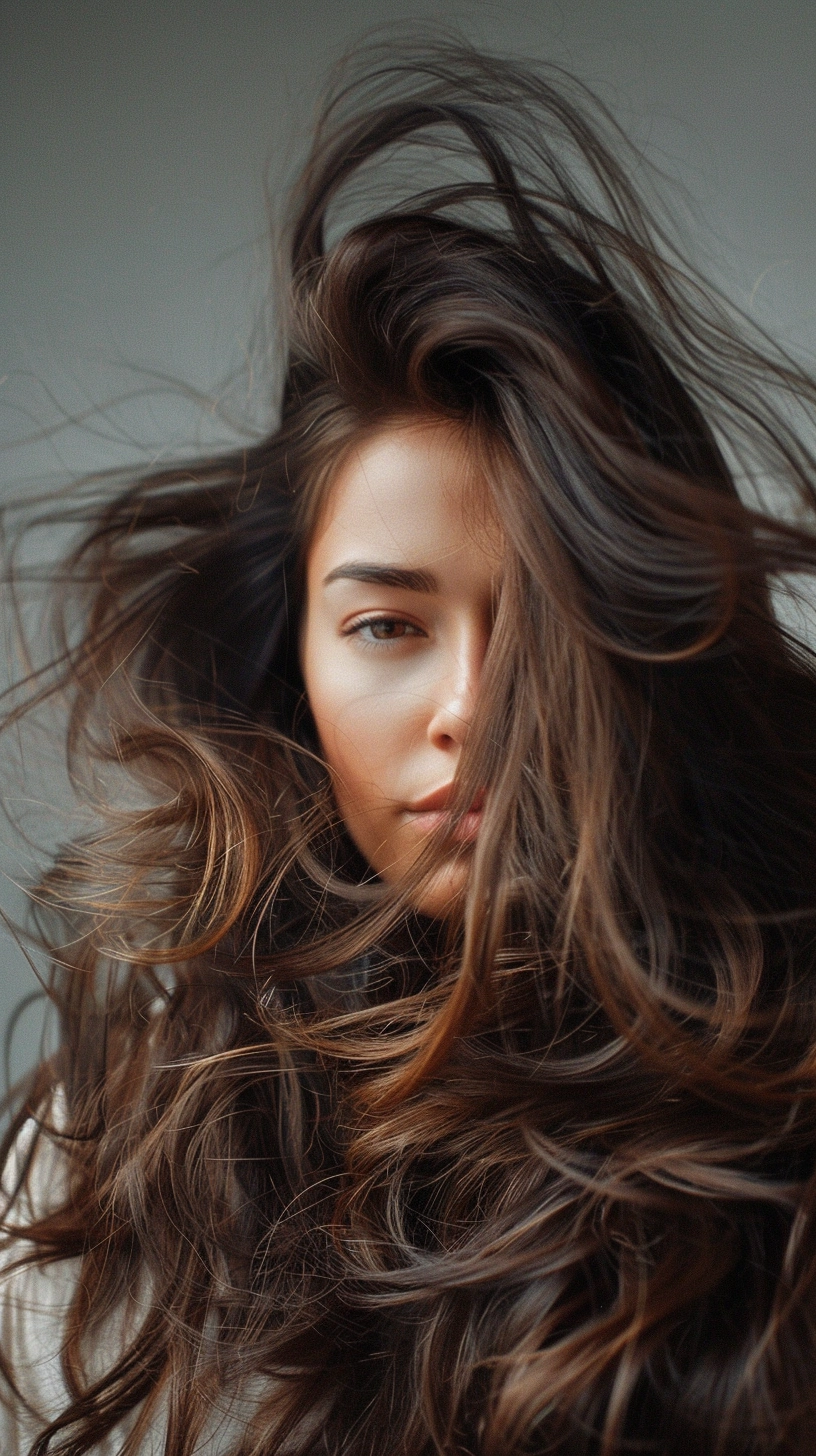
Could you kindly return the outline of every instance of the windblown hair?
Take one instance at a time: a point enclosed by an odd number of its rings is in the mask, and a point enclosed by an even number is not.
[[[192,1456],[214,1401],[244,1401],[234,1456],[510,1456],[514,1453],[750,1456],[811,1451],[816,1414],[816,666],[775,617],[770,588],[816,569],[816,463],[793,416],[816,403],[814,382],[700,283],[628,180],[639,160],[597,101],[557,68],[520,66],[443,44],[387,59],[373,50],[329,95],[290,212],[285,381],[273,431],[247,449],[142,475],[88,520],[54,609],[62,650],[29,694],[70,693],[70,761],[125,775],[132,789],[95,832],[63,849],[33,896],[41,938],[51,949],[62,1045],[32,1077],[9,1139],[32,1113],[47,1132],[57,1095],[69,1193],[26,1230],[34,1260],[81,1259],[63,1354],[72,1402],[32,1448],[37,1456],[82,1456],[129,1416],[129,1453],[162,1421],[168,1454]],[[461,760],[459,807],[490,785],[463,906],[441,927],[412,911],[412,888],[379,885],[338,822],[298,669],[298,612],[308,535],[343,453],[382,424],[417,417],[455,421],[480,455],[507,545],[500,596],[474,722]],[[463,172],[325,235],[347,183],[414,143],[465,160]],[[140,1317],[105,1375],[90,1377],[82,1362],[136,1290]],[[796,508],[771,510],[769,489]]]

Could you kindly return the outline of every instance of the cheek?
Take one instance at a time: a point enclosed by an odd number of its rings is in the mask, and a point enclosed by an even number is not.
[[[378,794],[387,794],[389,780],[393,775],[394,759],[398,751],[396,736],[397,726],[381,699],[351,699],[342,691],[321,697],[312,710],[325,758],[336,780],[338,794],[348,801],[349,797],[363,797],[369,801]]]
[[[390,795],[396,767],[404,752],[409,731],[405,720],[407,704],[396,702],[393,696],[377,690],[370,680],[370,670],[365,662],[359,663],[353,653],[334,640],[321,640],[322,633],[316,631],[306,634],[302,659],[303,674],[310,706],[323,753],[335,779],[337,795],[345,814],[357,802]]]
[[[355,693],[347,677],[322,675],[313,683],[310,704],[324,757],[331,772],[336,804],[348,831],[362,853],[377,872],[386,874],[399,853],[394,837],[398,827],[394,820],[394,800],[399,797],[397,790],[399,764],[403,757],[398,740],[399,729],[383,696]]]

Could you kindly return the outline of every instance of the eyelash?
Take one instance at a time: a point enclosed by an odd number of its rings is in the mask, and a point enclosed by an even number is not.
[[[382,613],[369,616],[354,623],[344,631],[343,636],[357,635],[366,647],[379,648],[386,648],[403,641],[408,637],[422,637],[426,635],[419,627],[407,620],[391,614]],[[408,629],[401,634],[388,638],[366,638],[361,635],[364,629],[383,624],[400,627]]]

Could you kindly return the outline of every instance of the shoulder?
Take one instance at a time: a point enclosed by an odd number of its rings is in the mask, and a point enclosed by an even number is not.
[[[36,1248],[24,1233],[30,1223],[58,1207],[66,1195],[67,1159],[56,1134],[64,1119],[64,1101],[57,1096],[45,1120],[31,1118],[22,1126],[0,1177],[0,1210],[2,1214],[2,1237],[0,1241],[0,1347],[18,1386],[18,1395],[11,1391],[4,1380],[3,1402],[0,1408],[0,1450],[7,1456],[26,1453],[34,1437],[68,1402],[61,1362],[64,1321],[76,1287],[78,1261],[74,1259],[47,1263],[29,1262]]]
[[[25,1235],[30,1224],[62,1206],[68,1195],[69,1160],[60,1134],[67,1121],[64,1096],[58,1093],[48,1108],[22,1125],[0,1177],[0,1346],[16,1389],[0,1376],[0,1453],[4,1456],[27,1456],[36,1438],[71,1402],[62,1363],[66,1321],[77,1288],[80,1266],[78,1257],[38,1262],[35,1243]],[[125,1346],[127,1325],[137,1310],[120,1311],[101,1347],[90,1352],[86,1368],[93,1379]],[[94,1456],[111,1456],[120,1449],[124,1433],[122,1428],[94,1448]],[[158,1434],[140,1449],[140,1456],[159,1456],[164,1444]]]
[[[64,1099],[57,1095],[46,1115],[30,1119],[22,1126],[0,1176],[0,1348],[14,1379],[16,1392],[0,1374],[0,1456],[27,1456],[42,1430],[72,1402],[61,1366],[66,1320],[76,1291],[80,1262],[77,1258],[46,1262],[33,1261],[37,1246],[25,1236],[28,1225],[64,1204],[68,1191],[69,1160],[59,1132],[67,1123]],[[253,1403],[229,1399],[222,1405],[214,1401],[212,1417],[200,1449],[200,1456],[223,1456],[234,1449]],[[129,1309],[119,1309],[100,1348],[88,1352],[86,1370],[92,1378],[101,1376],[128,1344],[128,1334],[138,1325],[143,1309],[137,1300]],[[140,1446],[138,1456],[157,1456],[166,1449],[164,1421],[160,1419]],[[121,1450],[127,1423],[94,1448],[94,1456],[112,1456]]]
[[[66,1196],[68,1164],[61,1140],[61,1134],[67,1123],[66,1095],[59,1087],[51,1099],[36,1116],[30,1116],[22,1125],[0,1174],[0,1227],[4,1233],[23,1228],[36,1219],[57,1208]]]

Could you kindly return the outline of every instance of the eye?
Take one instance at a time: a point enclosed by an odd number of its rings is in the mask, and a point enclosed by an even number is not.
[[[425,632],[415,624],[405,619],[386,615],[377,615],[359,620],[346,629],[343,635],[349,636],[356,635],[364,644],[381,646],[401,641],[409,637],[425,637]]]

